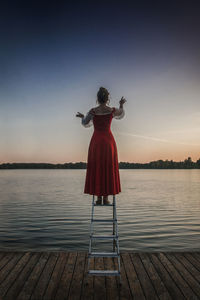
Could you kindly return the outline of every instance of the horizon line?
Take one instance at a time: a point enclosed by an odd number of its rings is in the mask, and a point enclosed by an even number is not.
[[[54,165],[60,164],[58,165],[66,164],[70,164],[83,163],[87,163],[87,161],[77,161],[75,162],[72,161],[68,162],[59,163],[45,162],[4,162],[0,163],[0,165],[5,164],[56,164]],[[195,161],[192,160],[190,156],[188,157],[183,160],[176,161],[172,159],[160,159],[154,160],[147,162],[137,162],[121,161],[117,162],[120,163],[128,163],[132,164],[130,163],[139,164],[144,164],[152,162],[162,161],[164,162],[168,161],[171,162],[171,161],[176,162],[184,162],[186,160],[191,160],[191,162],[197,162],[200,158]]]

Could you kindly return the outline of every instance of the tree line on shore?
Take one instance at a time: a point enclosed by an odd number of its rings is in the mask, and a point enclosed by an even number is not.
[[[119,162],[119,169],[200,169],[200,159],[199,159],[195,162],[192,161],[191,157],[189,157],[183,161],[176,162],[172,160],[162,160],[152,161],[148,163],[137,163],[123,162]],[[88,163],[84,162],[70,162],[68,163],[59,164],[45,163],[4,163],[0,164],[0,169],[86,169]]]

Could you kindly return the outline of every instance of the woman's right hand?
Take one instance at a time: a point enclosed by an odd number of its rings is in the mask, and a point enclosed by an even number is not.
[[[122,96],[121,100],[119,102],[120,105],[123,105],[127,100]]]
[[[76,117],[84,118],[84,115],[82,113],[78,112],[76,115]]]

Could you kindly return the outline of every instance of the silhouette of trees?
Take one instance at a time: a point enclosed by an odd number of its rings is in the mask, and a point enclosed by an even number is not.
[[[200,169],[200,158],[195,162],[192,161],[191,157],[189,157],[183,161],[175,162],[172,160],[162,160],[152,161],[148,163],[135,163],[123,162],[119,162],[119,168],[122,169]],[[86,169],[88,163],[84,162],[70,162],[68,163],[61,164],[41,163],[4,163],[0,164],[0,169]]]
[[[200,160],[199,158],[196,162],[197,169],[198,168],[200,168]]]
[[[200,169],[200,159],[195,162],[192,161],[191,157],[189,157],[183,161],[177,162],[172,161],[174,160],[162,160],[152,161],[148,163],[131,163],[125,162],[127,163],[121,162],[119,163],[119,167],[122,169],[128,169],[126,168],[133,169],[139,169],[137,168],[146,169],[196,169]]]
[[[78,162],[74,163],[70,162],[70,163],[59,164],[43,163],[6,163],[0,164],[0,169],[85,169],[87,164],[84,162]]]

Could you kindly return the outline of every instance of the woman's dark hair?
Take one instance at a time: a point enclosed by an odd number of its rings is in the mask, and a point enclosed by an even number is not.
[[[109,93],[107,89],[103,87],[100,87],[98,92],[97,95],[97,100],[99,104],[100,102],[100,104],[108,102],[108,105],[110,101],[109,97]]]

